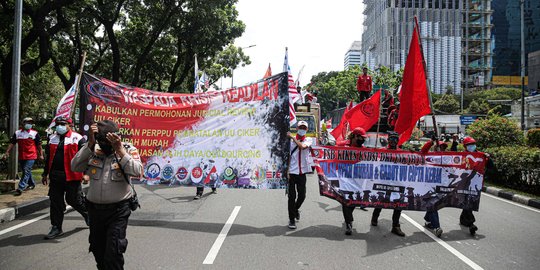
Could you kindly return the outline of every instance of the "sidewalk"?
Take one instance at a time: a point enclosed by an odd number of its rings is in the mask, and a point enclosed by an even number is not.
[[[38,183],[34,190],[25,191],[21,196],[14,196],[14,191],[0,194],[0,223],[8,222],[14,220],[14,219],[49,207],[50,203],[49,199],[47,195],[48,187]],[[484,187],[483,192],[516,202],[521,204],[540,209],[540,199],[534,199],[520,195],[514,194],[503,189],[491,187]],[[83,185],[83,189],[87,189],[87,185]]]

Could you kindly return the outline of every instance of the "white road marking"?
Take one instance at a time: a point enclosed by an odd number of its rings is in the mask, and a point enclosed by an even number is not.
[[[402,213],[401,216],[403,217],[413,225],[428,236],[453,254],[473,269],[477,270],[481,270],[484,269],[464,255],[457,250],[441,239],[437,237],[432,233],[421,225],[405,214]]]
[[[0,230],[0,235],[6,234],[7,233],[25,226],[47,217],[51,214],[49,212],[48,214],[44,214],[35,218],[24,222],[13,226],[8,228],[1,231]],[[66,211],[71,211],[72,209],[71,205],[66,208]]]
[[[230,216],[221,231],[211,248],[208,253],[204,261],[203,260],[203,264],[213,264],[214,261],[231,227],[234,222],[234,221],[240,210],[241,206],[235,206]]]
[[[485,193],[487,192],[483,192],[482,191],[481,196],[487,195],[489,197],[505,202],[522,208],[539,213],[540,213],[540,210],[521,204],[517,203],[513,201],[495,196],[491,194]]]

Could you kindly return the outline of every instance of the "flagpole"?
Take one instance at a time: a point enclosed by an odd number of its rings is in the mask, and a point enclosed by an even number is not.
[[[86,59],[86,51],[83,51],[82,59],[78,75],[76,79],[75,86],[75,99],[79,96],[79,92],[80,88],[79,86],[81,79],[85,63]],[[70,117],[72,120],[75,110],[71,110]],[[75,100],[73,105],[74,108],[75,106],[76,100]]]
[[[415,27],[418,32],[418,39],[422,60],[423,65],[426,76],[426,87],[428,94],[429,99],[430,107],[432,111],[432,119],[434,131],[435,132],[436,142],[437,143],[436,148],[438,148],[438,136],[439,138],[438,130],[436,122],[435,112],[433,108],[433,104],[432,97],[429,84],[427,73],[428,72],[426,62],[424,58],[423,49],[422,43],[420,39],[420,34],[417,16],[414,16]]]
[[[380,127],[381,111],[383,109],[382,106],[382,92],[381,92],[379,100],[379,114],[377,126],[376,140],[375,144],[375,148],[377,148],[378,144],[378,140]],[[382,91],[382,89],[381,87],[379,91]]]

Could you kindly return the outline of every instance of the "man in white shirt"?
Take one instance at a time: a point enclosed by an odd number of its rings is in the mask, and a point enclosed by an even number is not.
[[[294,136],[288,131],[287,136],[291,139],[290,146],[290,160],[288,176],[288,205],[289,223],[288,227],[291,229],[296,229],[296,223],[300,218],[299,209],[304,201],[306,193],[306,174],[312,172],[310,157],[311,157],[310,148],[312,142],[311,138],[307,137],[306,135],[308,128],[307,122],[303,121],[299,121],[296,136]]]

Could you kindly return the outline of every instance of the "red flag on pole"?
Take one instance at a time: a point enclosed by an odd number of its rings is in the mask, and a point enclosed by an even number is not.
[[[404,71],[400,94],[400,105],[397,122],[396,121],[395,130],[401,136],[397,145],[401,145],[409,139],[415,126],[417,121],[423,116],[431,113],[431,111],[426,80],[426,72],[424,68],[422,51],[420,47],[419,40],[418,29],[415,25]]]
[[[345,118],[348,119],[350,131],[357,127],[361,127],[366,131],[370,129],[374,125],[378,122],[380,110],[381,89],[374,94],[374,95],[360,103],[355,106],[345,114]]]
[[[267,78],[272,76],[272,72],[271,67],[269,62],[269,65],[265,74],[263,77],[263,79]]]
[[[351,101],[350,103],[345,109],[340,122],[337,127],[330,132],[337,142],[344,140],[345,140],[345,135],[343,134],[347,131],[346,126],[348,123],[346,116],[347,112],[353,107],[353,102]]]

